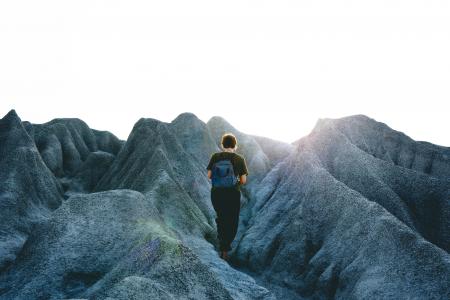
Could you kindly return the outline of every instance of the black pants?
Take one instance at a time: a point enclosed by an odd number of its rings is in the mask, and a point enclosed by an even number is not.
[[[211,190],[211,200],[216,213],[216,221],[219,243],[219,247],[221,251],[231,251],[231,244],[236,235],[239,221],[240,203],[241,192],[235,188],[216,188]]]

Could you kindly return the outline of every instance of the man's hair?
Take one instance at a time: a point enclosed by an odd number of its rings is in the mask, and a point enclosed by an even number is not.
[[[237,143],[236,137],[231,133],[226,133],[222,136],[222,140],[221,142],[224,148],[235,148],[235,147]]]

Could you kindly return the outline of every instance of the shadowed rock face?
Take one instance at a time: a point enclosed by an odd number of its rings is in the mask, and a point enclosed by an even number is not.
[[[44,124],[23,123],[12,110],[0,122],[0,177],[3,184],[0,188],[0,299],[57,299],[74,298],[107,299],[444,299],[450,298],[448,279],[450,275],[450,149],[423,142],[415,142],[403,134],[364,116],[320,120],[311,134],[290,145],[267,138],[242,133],[220,117],[213,117],[206,124],[190,113],[184,113],[169,123],[143,117],[136,123],[126,142],[107,132],[95,131],[79,119],[56,119]],[[242,203],[239,232],[232,246],[232,267],[220,259],[216,252],[215,215],[210,202],[210,184],[206,176],[206,166],[212,153],[219,150],[220,136],[230,131],[238,137],[238,152],[245,157],[250,173],[248,184],[242,187]]]
[[[112,134],[106,131],[101,131],[90,129],[86,123],[79,119],[74,118],[56,119],[43,124],[31,124],[28,122],[24,122],[26,129],[33,138],[42,158],[47,166],[60,181],[64,189],[66,198],[72,194],[77,193],[89,192],[93,191],[95,185],[103,175],[125,142],[120,140]]]
[[[26,131],[15,111],[10,111],[0,122],[0,250],[0,270],[15,260],[17,254],[27,239],[34,225],[47,218],[51,211],[59,206],[62,200],[62,189],[54,176],[44,163],[33,140]]]

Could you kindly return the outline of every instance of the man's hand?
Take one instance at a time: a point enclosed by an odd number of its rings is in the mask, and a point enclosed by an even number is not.
[[[211,170],[208,170],[207,177],[208,175],[208,179],[211,179],[212,174],[211,176]]]

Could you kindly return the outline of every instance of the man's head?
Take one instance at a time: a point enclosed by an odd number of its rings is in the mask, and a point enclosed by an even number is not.
[[[237,140],[235,136],[231,133],[225,133],[222,137],[221,143],[223,148],[229,148],[233,149],[237,147]]]

